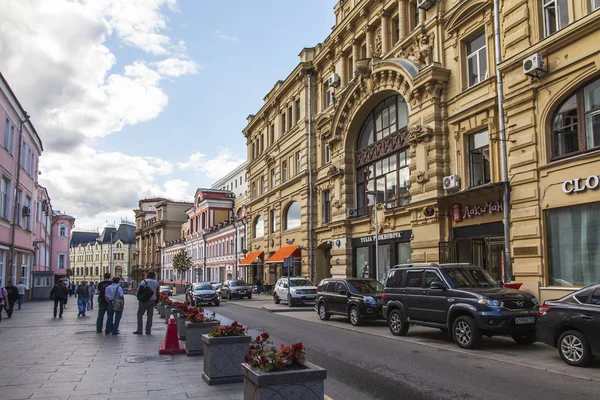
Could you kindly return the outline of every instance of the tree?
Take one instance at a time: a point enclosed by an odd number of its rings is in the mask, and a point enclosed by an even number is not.
[[[193,264],[192,258],[188,255],[186,251],[182,249],[182,250],[175,255],[173,259],[173,269],[181,273],[186,273],[187,277],[187,272]]]
[[[137,265],[135,265],[131,267],[130,278],[135,281],[137,282],[141,281],[144,277],[144,274],[142,269]]]

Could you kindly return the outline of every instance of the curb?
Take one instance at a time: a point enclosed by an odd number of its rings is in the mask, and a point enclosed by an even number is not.
[[[269,312],[274,313],[279,313],[296,312],[300,312],[315,311],[311,309],[291,308],[279,308],[275,309],[266,307],[267,306],[262,306],[262,309]]]

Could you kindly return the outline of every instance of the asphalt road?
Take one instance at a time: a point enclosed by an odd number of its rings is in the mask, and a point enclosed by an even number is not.
[[[318,320],[311,322],[277,313],[237,305],[223,301],[220,307],[207,307],[218,314],[240,322],[255,331],[269,332],[274,344],[303,342],[308,360],[326,369],[328,376],[325,384],[326,394],[335,400],[404,399],[418,400],[423,399],[522,399],[526,400],[543,399],[574,399],[597,398],[600,391],[600,383],[525,367],[417,344],[407,343],[359,332],[350,331],[322,324]]]

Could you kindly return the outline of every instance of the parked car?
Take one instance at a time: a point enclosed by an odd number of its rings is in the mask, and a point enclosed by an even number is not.
[[[211,282],[211,283],[219,295],[220,297],[221,295],[221,289],[222,283],[220,282]]]
[[[221,287],[221,295],[223,299],[240,298],[246,297],[251,300],[252,294],[251,286],[243,280],[226,280]]]
[[[188,296],[188,300],[191,305],[195,306],[200,305],[204,303],[209,304],[211,303],[218,307],[220,303],[220,297],[213,285],[207,282],[201,282],[192,284]]]
[[[159,292],[162,293],[166,294],[170,297],[173,293],[173,289],[171,286],[167,285],[159,285]]]
[[[595,284],[582,289],[556,300],[546,300],[539,310],[539,319],[537,327],[537,332],[539,340],[558,349],[559,354],[564,361],[570,365],[582,367],[587,365],[593,357],[600,357],[600,284]]]
[[[353,326],[357,326],[362,324],[365,319],[376,319],[382,317],[381,299],[383,291],[383,285],[374,279],[366,278],[329,278],[321,280],[317,288],[317,297],[315,303],[315,308],[321,320],[328,320],[332,314],[347,316]]]
[[[287,277],[282,277],[276,283],[273,293],[273,297],[275,304],[279,304],[282,300],[287,302],[290,307],[296,304],[301,304],[308,301],[312,302],[315,301],[317,292],[317,287],[308,279],[301,277],[291,277],[289,286]]]
[[[468,264],[413,264],[396,266],[388,274],[383,296],[383,314],[386,319],[391,333],[398,336],[405,336],[409,329],[409,325],[419,325],[437,328],[450,333],[455,343],[462,348],[473,349],[479,347],[483,334],[489,337],[500,334],[509,334],[518,344],[533,344],[536,340],[536,324],[539,302],[534,295],[515,289],[504,288],[501,282],[497,282],[483,269],[477,266]]]

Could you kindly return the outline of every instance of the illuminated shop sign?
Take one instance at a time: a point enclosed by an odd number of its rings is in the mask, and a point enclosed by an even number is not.
[[[565,181],[562,185],[562,189],[564,193],[570,194],[578,192],[582,192],[588,190],[594,190],[600,188],[600,176],[592,175],[586,179],[582,178],[577,178]]]
[[[493,214],[504,211],[504,205],[503,201],[491,201],[476,205],[465,205],[457,203],[452,206],[452,216],[454,222],[459,222],[463,220],[468,219],[487,214]]]

